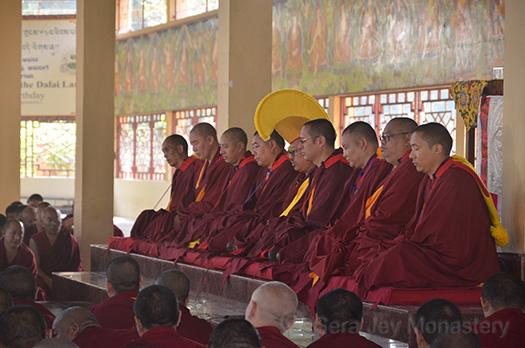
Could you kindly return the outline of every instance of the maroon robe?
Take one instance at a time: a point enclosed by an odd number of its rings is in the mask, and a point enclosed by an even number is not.
[[[269,326],[261,327],[256,328],[258,332],[262,342],[263,347],[268,348],[298,348],[298,346],[289,339],[284,336],[278,328]]]
[[[177,332],[184,337],[192,340],[199,343],[206,345],[213,330],[213,328],[210,323],[205,320],[192,315],[190,311],[187,307],[180,303],[179,304],[179,310],[181,314],[181,322],[177,328]]]
[[[227,184],[224,188],[220,196],[208,213],[201,215],[196,215],[192,218],[186,219],[178,229],[178,233],[179,237],[176,241],[181,247],[201,237],[202,233],[206,231],[216,218],[225,212],[232,213],[241,211],[245,202],[256,187],[256,178],[262,168],[256,162],[252,154],[248,151],[243,157],[239,164],[231,174]]]
[[[38,231],[36,225],[36,224],[24,229],[24,233],[23,244],[29,246],[29,242],[33,235],[37,233],[38,233]]]
[[[76,344],[80,348],[100,348],[101,346],[108,347],[121,347],[127,343],[139,338],[136,328],[124,330],[119,330],[107,329],[94,326],[85,328],[72,342]]]
[[[244,211],[233,214],[229,214],[225,213],[221,218],[216,219],[210,227],[208,234],[205,240],[209,245],[209,250],[216,251],[222,251],[226,249],[227,243],[233,240],[236,235],[246,235],[259,223],[281,214],[283,210],[283,204],[285,197],[282,193],[287,191],[294,181],[296,174],[284,150],[275,160],[271,168],[265,171],[261,172],[257,179],[258,187],[253,194],[256,198],[255,206],[253,210],[249,210],[249,200]]]
[[[119,293],[95,305],[88,308],[95,316],[102,327],[109,329],[128,329],[133,328],[135,324],[133,307],[138,291],[134,290],[130,290]]]
[[[201,344],[183,337],[174,329],[172,327],[156,326],[144,333],[139,339],[122,346],[122,348],[151,347],[178,348],[200,348],[205,346]]]
[[[316,341],[307,346],[307,348],[328,348],[341,347],[364,348],[380,348],[380,346],[362,336],[357,333],[353,333],[340,332],[336,333],[327,333],[321,337]]]
[[[306,247],[316,235],[315,231],[335,221],[338,217],[332,213],[339,210],[338,206],[344,193],[341,189],[347,181],[355,182],[356,176],[356,171],[352,169],[342,155],[342,150],[338,149],[334,151],[330,157],[311,173],[309,185],[305,193],[305,198],[300,210],[282,218],[279,224],[273,228],[268,228],[264,233],[261,240],[257,244],[252,252],[256,254],[268,249],[279,249],[300,239]],[[289,251],[296,257],[306,252],[303,246]]]
[[[172,178],[170,201],[166,210],[162,209],[158,211],[150,210],[143,211],[137,218],[131,230],[130,234],[132,238],[152,238],[157,228],[163,228],[163,224],[167,221],[171,222],[166,228],[170,229],[173,222],[173,215],[168,212],[175,213],[181,208],[190,203],[193,199],[193,193],[203,162],[193,157],[188,157],[179,168],[176,169]]]
[[[360,209],[365,204],[366,196],[371,191],[375,191],[386,175],[391,172],[392,166],[385,161],[380,159],[375,155],[373,155],[362,170],[353,172],[358,176],[348,179],[344,186],[343,193],[338,204],[337,204],[332,213],[332,217],[326,227],[322,228],[311,234],[311,238],[303,238],[293,242],[279,251],[281,262],[291,262],[308,264],[318,241],[322,237],[328,228],[333,225],[335,217],[340,218],[346,210],[351,210]],[[339,227],[343,225],[342,221],[336,220],[335,222]],[[297,250],[303,250],[299,254]]]
[[[367,290],[389,286],[406,288],[451,287],[476,286],[493,274],[500,271],[499,263],[494,241],[490,233],[491,223],[487,207],[478,187],[479,177],[468,167],[449,158],[440,167],[431,179],[427,174],[419,187],[416,210],[402,235],[394,241],[394,245],[363,264],[356,270],[354,276],[359,286],[359,294],[362,298]]]
[[[473,326],[472,329],[477,335],[483,348],[499,348],[503,347],[508,348],[518,348],[523,347],[525,340],[525,320],[523,311],[521,309],[511,308],[506,309],[502,309],[485,318],[479,323]]]
[[[57,239],[52,247],[45,231],[40,232],[34,235],[31,239],[35,241],[39,255],[39,267],[48,277],[52,278],[52,272],[65,272],[70,271],[79,272],[84,270],[81,263],[79,246],[77,241],[73,235],[62,229],[59,233]],[[51,292],[51,291],[39,275],[37,279],[38,284],[48,296]]]
[[[7,268],[14,265],[18,265],[26,267],[28,269],[37,277],[38,273],[38,267],[36,263],[35,257],[32,251],[29,247],[24,244],[21,244],[15,257],[11,263],[8,262],[7,255],[3,239],[0,243],[0,272],[2,272]]]
[[[331,229],[327,230],[317,242],[310,259],[310,269],[325,282],[331,275],[352,274],[356,266],[356,258],[353,253],[357,244],[356,238],[364,231],[373,231],[379,243],[383,242],[387,239],[394,239],[401,231],[414,213],[416,201],[418,186],[424,175],[417,172],[407,154],[400,159],[400,163],[394,170],[387,174],[389,166],[385,161],[383,166],[378,167],[377,175],[371,177],[368,185],[359,190],[354,199],[344,214]],[[370,208],[370,215],[366,219],[366,202],[382,187],[381,191]]]
[[[14,306],[15,305],[28,305],[33,307],[37,309],[43,316],[46,322],[48,330],[49,328],[50,330],[55,319],[55,315],[46,308],[46,307],[39,303],[33,301],[22,299],[13,299]]]

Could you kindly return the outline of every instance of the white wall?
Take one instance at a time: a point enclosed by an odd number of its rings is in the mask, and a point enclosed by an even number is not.
[[[152,209],[169,186],[171,182],[167,181],[149,181],[133,180],[115,179],[114,186],[114,216],[124,217],[130,219],[134,219],[139,215],[142,210],[148,209]],[[156,209],[165,208],[169,202],[169,193],[168,191]]]

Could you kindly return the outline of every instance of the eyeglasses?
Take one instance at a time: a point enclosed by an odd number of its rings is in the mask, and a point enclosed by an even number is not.
[[[410,132],[402,132],[400,133],[392,134],[384,133],[380,135],[380,140],[385,143],[388,143],[391,139],[393,137],[399,135],[403,135],[410,134]]]
[[[300,144],[302,144],[306,143],[309,139],[307,138],[300,138]],[[319,136],[317,136],[316,137],[312,137],[311,139],[313,143],[318,137]]]

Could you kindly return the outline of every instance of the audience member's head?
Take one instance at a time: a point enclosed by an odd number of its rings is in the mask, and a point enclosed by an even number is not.
[[[42,340],[32,347],[35,348],[79,348],[76,344],[70,341],[62,339],[56,338],[49,338]]]
[[[337,288],[324,294],[318,301],[316,307],[316,319],[315,326],[318,332],[322,335],[335,332],[358,332],[362,326],[363,305],[361,300],[355,293],[341,288]]]
[[[12,306],[13,306],[13,300],[9,292],[1,287],[0,288],[0,313],[4,311],[8,308]]]
[[[16,250],[21,246],[19,245],[23,242],[24,232],[24,227],[20,221],[16,219],[8,219],[4,226],[2,230],[3,243],[6,249],[11,251]]]
[[[189,138],[194,152],[200,159],[205,160],[211,161],[215,155],[219,147],[217,138],[217,134],[216,130],[213,126],[208,123],[199,123],[194,126],[190,132]]]
[[[32,194],[27,200],[27,205],[31,207],[36,210],[39,204],[43,202],[44,200],[42,196],[40,194],[36,193],[34,194]]]
[[[19,207],[23,205],[24,204],[18,201],[14,201],[16,202],[12,202],[6,209],[6,215],[7,219],[16,219],[17,217],[17,212]]]
[[[17,217],[23,224],[26,229],[36,224],[36,212],[34,208],[26,205],[23,205],[18,208],[17,213]]]
[[[137,261],[130,256],[120,256],[113,259],[109,264],[106,270],[107,286],[107,292],[110,297],[122,292],[135,290],[136,292],[140,289],[142,281],[140,267]]]
[[[315,119],[305,123],[301,131],[300,145],[299,147],[305,159],[313,162],[316,166],[320,166],[323,161],[327,159],[329,155],[333,152],[336,136],[335,130],[331,122],[326,119]]]
[[[227,319],[219,324],[213,331],[209,338],[208,345],[209,348],[262,348],[261,340],[257,331],[251,323],[243,319]]]
[[[247,136],[245,132],[240,128],[236,127],[232,127],[225,131],[222,135],[220,139],[220,152],[225,162],[234,165],[238,165],[246,152],[247,142]]]
[[[135,319],[137,330],[140,336],[155,327],[171,327],[175,328],[180,322],[180,315],[177,298],[173,292],[165,286],[157,285],[152,285],[142,290],[137,297],[133,307],[135,315]]]
[[[87,308],[75,306],[76,307],[71,307],[62,312],[53,322],[53,333],[57,338],[72,341],[88,327],[101,327],[93,313],[88,310]]]
[[[383,156],[387,162],[395,166],[399,164],[398,160],[402,158],[410,149],[410,141],[412,132],[416,129],[417,123],[412,119],[404,117],[393,118],[386,126],[380,138],[381,142],[381,149]]]
[[[178,303],[186,306],[188,302],[189,298],[190,286],[190,280],[181,270],[172,269],[164,272],[157,278],[156,283],[158,285],[164,286],[170,289],[175,295],[177,297]]]
[[[47,234],[51,235],[55,235],[59,233],[61,229],[62,224],[60,212],[59,210],[51,206],[49,206],[43,210],[42,215],[42,220],[43,218],[42,225],[43,229]]]
[[[300,144],[300,138],[295,139],[290,145],[288,149],[288,156],[293,167],[295,171],[306,174],[310,172],[315,166],[312,162],[305,159],[301,152],[299,148]]]
[[[47,337],[47,326],[43,316],[36,308],[26,305],[18,305],[9,308],[0,314],[0,344],[2,348],[23,348],[30,347]]]
[[[488,316],[500,310],[504,309],[515,308],[523,311],[525,306],[525,286],[520,279],[509,273],[504,272],[500,272],[492,275],[485,281],[482,287],[482,292],[481,303],[485,316]]]
[[[373,128],[368,123],[360,121],[356,121],[346,127],[342,134],[341,143],[346,158],[352,167],[357,168],[364,168],[372,156],[376,153],[379,146],[377,136]]]
[[[0,230],[2,230],[3,229],[5,224],[7,220],[6,216],[2,214],[0,214]]]
[[[462,316],[460,310],[455,304],[448,300],[442,299],[431,299],[420,306],[416,313],[414,320],[414,329],[418,345],[419,348],[425,347],[429,347],[438,336],[445,333],[451,333],[460,332],[462,328]]]
[[[411,148],[412,150],[410,156],[417,171],[429,175],[433,175],[444,161],[449,157],[452,146],[452,138],[446,128],[442,125],[438,123],[429,123],[419,126],[415,129],[411,137]]]
[[[278,328],[282,332],[286,331],[295,321],[298,302],[295,292],[287,285],[281,282],[273,281],[264,284],[257,288],[253,293],[249,304],[246,309],[245,315],[247,320],[256,327],[270,326]]]
[[[52,206],[51,205],[51,204],[47,202],[42,202],[37,206],[36,215],[36,224],[38,232],[41,232],[43,229],[43,214],[45,209]]]
[[[453,333],[445,333],[439,336],[434,340],[430,346],[430,348],[481,348],[480,342],[478,338],[475,333],[471,332],[460,332]]]
[[[277,131],[273,131],[268,141],[264,141],[256,131],[252,141],[252,150],[254,157],[258,164],[262,167],[266,167],[270,168],[278,155],[284,150],[285,142],[281,135]]]
[[[164,157],[169,165],[176,168],[179,168],[188,156],[188,145],[185,139],[180,135],[176,134],[172,134],[165,139],[162,144],[162,150]]]
[[[28,268],[18,265],[13,265],[4,270],[0,276],[0,287],[9,292],[13,299],[21,299],[29,301],[33,301],[35,297],[37,286],[34,274]]]

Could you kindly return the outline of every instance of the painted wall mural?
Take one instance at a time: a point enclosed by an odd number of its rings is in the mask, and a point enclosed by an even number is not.
[[[493,66],[503,66],[505,0],[284,0],[273,3],[272,61],[272,89],[296,88],[317,96],[446,84],[462,80],[491,78]],[[212,19],[117,42],[115,70],[116,98],[116,114],[124,114],[181,109],[198,106],[217,105],[218,36],[218,18]]]
[[[115,114],[127,114],[173,110],[199,106],[216,105],[217,101],[218,69],[218,22],[217,17],[204,21],[165,30],[134,38],[117,41],[116,46],[115,77]]]
[[[503,66],[504,0],[289,0],[274,3],[273,52],[273,88],[278,89],[290,87],[298,88],[314,95],[325,95],[413,87],[452,83],[459,80],[492,78],[492,66]]]

